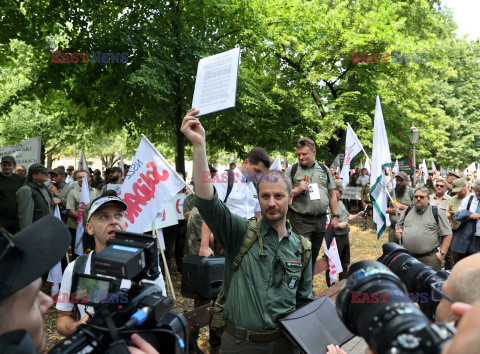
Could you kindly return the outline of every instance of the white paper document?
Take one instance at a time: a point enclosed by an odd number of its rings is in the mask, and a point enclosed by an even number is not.
[[[240,48],[235,48],[228,51],[204,58],[199,61],[193,98],[192,107],[200,110],[199,116],[218,111],[230,108],[235,106],[237,81],[240,52]]]
[[[317,183],[313,183],[308,185],[308,190],[310,198],[310,200],[319,200],[320,198],[319,188]]]

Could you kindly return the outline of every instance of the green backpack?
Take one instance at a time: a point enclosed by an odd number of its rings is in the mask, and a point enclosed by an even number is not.
[[[258,238],[261,254],[263,251],[263,241],[260,233],[261,229],[261,220],[251,219],[248,225],[247,231],[244,237],[240,248],[231,265],[229,280],[229,285],[231,282],[234,274],[238,267],[242,261],[244,256]],[[226,303],[228,291],[228,286],[225,292],[223,283],[216,300],[213,305],[208,311],[211,316],[211,322],[210,326],[220,337],[223,333],[226,326],[226,320],[224,312],[224,307]],[[303,236],[299,235],[301,240],[301,248],[297,251],[301,256],[303,264],[302,269],[302,274],[306,267],[309,259],[311,256],[311,244],[309,240]]]

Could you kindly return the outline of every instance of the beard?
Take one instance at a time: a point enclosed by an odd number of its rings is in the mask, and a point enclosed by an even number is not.
[[[272,217],[269,217],[266,212],[266,211],[262,209],[261,214],[262,214],[262,218],[266,221],[271,223],[280,221],[285,218],[286,214],[286,212],[281,212],[277,215],[279,216]]]
[[[403,197],[403,196],[405,193],[407,185],[402,185],[402,186],[397,184],[395,188],[395,192],[398,199],[398,197]]]
[[[110,183],[116,184],[118,181],[120,177],[119,175],[115,175],[117,176],[112,176],[110,179]]]

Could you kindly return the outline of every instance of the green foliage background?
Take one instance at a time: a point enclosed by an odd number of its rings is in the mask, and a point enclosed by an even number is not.
[[[413,123],[421,130],[417,162],[424,158],[444,167],[464,167],[478,159],[479,126],[480,42],[457,37],[451,12],[441,6],[440,1],[414,0],[407,1],[381,0],[366,1],[344,0],[309,1],[301,0],[226,0],[120,1],[0,0],[0,145],[7,145],[40,134],[49,153],[71,153],[73,144],[81,144],[90,155],[118,153],[120,149],[127,155],[133,155],[142,132],[169,158],[175,157],[178,171],[184,171],[184,158],[192,153],[179,131],[182,118],[190,106],[198,61],[203,57],[236,47],[242,49],[236,108],[204,116],[202,121],[207,131],[209,156],[221,160],[231,155],[242,157],[252,146],[263,146],[272,156],[294,152],[295,141],[301,136],[311,136],[319,146],[317,159],[330,161],[344,149],[346,122],[351,124],[368,152],[371,148],[376,92],[380,95],[393,158],[408,155],[411,149],[408,130]],[[128,53],[128,64],[100,64],[90,59],[87,64],[51,63],[51,51],[78,52]],[[352,63],[352,52],[373,53],[390,53],[394,51],[428,54],[427,62],[393,63],[390,55],[387,63]]]

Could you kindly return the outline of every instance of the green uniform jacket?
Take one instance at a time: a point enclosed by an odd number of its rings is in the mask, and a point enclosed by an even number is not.
[[[27,184],[18,189],[16,196],[18,212],[18,217],[19,229],[21,230],[32,224],[34,215],[35,204],[32,195],[32,191],[30,185],[35,186],[39,191],[46,203],[46,208],[48,208],[48,214],[53,216],[54,209],[51,203],[53,197],[53,193],[43,184],[39,185],[32,181],[28,181]]]
[[[227,321],[239,327],[254,331],[265,331],[277,328],[277,320],[281,318],[312,300],[312,275],[311,256],[302,274],[301,255],[297,252],[301,247],[300,237],[291,231],[291,226],[287,223],[288,233],[279,243],[277,231],[262,219],[261,224],[261,234],[263,241],[263,252],[261,256],[258,239],[252,246],[245,256],[234,274],[229,288],[227,300],[224,310]],[[247,230],[248,220],[231,213],[226,205],[219,200],[216,191],[214,196],[211,200],[206,200],[195,197],[195,205],[216,238],[222,245],[226,253],[224,280],[224,286],[228,286],[231,263],[237,254]]]

